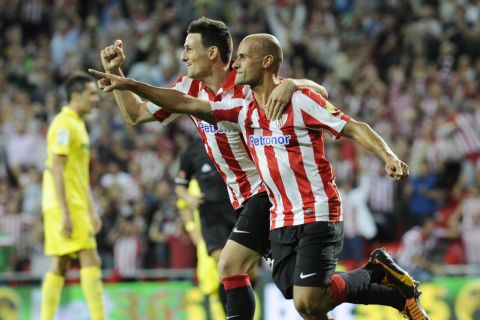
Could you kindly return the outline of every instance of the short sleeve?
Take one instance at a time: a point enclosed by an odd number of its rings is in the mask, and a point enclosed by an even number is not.
[[[338,139],[342,130],[350,119],[350,117],[342,112],[325,99],[320,95],[309,90],[305,89],[300,91],[295,92],[292,98],[292,103],[294,108],[299,108],[301,111],[302,120],[307,128],[318,129],[322,129],[331,133],[334,137]]]
[[[164,125],[168,125],[173,121],[181,116],[181,114],[174,113],[170,112],[155,104],[151,102],[147,102],[147,107],[150,112],[155,118],[156,120]],[[171,88],[189,95],[195,97],[198,95],[199,87],[199,81],[190,78],[186,76],[181,76]]]
[[[172,113],[151,102],[147,102],[147,107],[150,112],[155,118],[157,121],[164,125],[168,125],[169,124],[173,121],[181,116],[181,114],[173,113]]]
[[[50,128],[51,132],[49,135],[49,147],[54,154],[65,155],[69,155],[71,145],[74,138],[74,131],[69,124],[65,119],[61,117],[57,117],[52,123]]]
[[[243,109],[244,99],[231,99],[226,101],[214,102],[210,102],[212,110],[212,114],[215,119],[218,128],[229,130],[238,130],[239,128],[240,116]]]

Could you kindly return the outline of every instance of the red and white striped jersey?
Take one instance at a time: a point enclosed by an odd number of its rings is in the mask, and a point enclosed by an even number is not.
[[[212,112],[217,121],[220,128],[225,128],[241,130],[247,145],[262,178],[267,187],[270,199],[273,204],[271,211],[271,229],[294,225],[300,225],[320,221],[343,221],[340,195],[334,181],[334,174],[331,165],[325,157],[324,147],[325,131],[331,132],[337,139],[350,117],[341,112],[319,95],[307,89],[296,91],[292,96],[290,104],[285,110],[281,120],[269,121],[264,112],[254,100],[250,103],[246,101],[241,105],[233,103],[212,102]]]
[[[195,117],[192,117],[208,154],[210,158],[223,178],[227,186],[232,206],[236,209],[242,206],[244,202],[257,193],[262,192],[266,190],[243,141],[241,133],[237,131],[223,130],[219,130],[216,126]],[[245,99],[251,101],[252,97],[251,91],[248,86],[239,86],[234,84],[236,72],[232,71],[220,90],[217,94],[214,93],[201,82],[190,78],[186,76],[180,78],[173,88],[191,96],[210,101],[235,101],[240,104]],[[150,102],[146,104],[150,111],[158,121],[165,125],[180,116],[179,114],[173,114]]]

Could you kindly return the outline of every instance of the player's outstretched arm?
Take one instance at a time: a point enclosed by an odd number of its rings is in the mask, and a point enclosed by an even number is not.
[[[269,120],[279,120],[285,108],[289,105],[291,97],[293,93],[301,88],[307,88],[319,94],[327,100],[328,96],[326,89],[322,86],[313,81],[306,79],[293,79],[289,78],[282,81],[272,92],[266,104],[265,109],[266,115]]]
[[[215,123],[210,103],[207,101],[188,96],[181,92],[173,89],[156,87],[131,79],[97,71],[98,70],[89,69],[88,71],[93,75],[101,80],[98,81],[100,89],[106,92],[110,92],[114,90],[127,90],[133,92],[141,97],[150,101],[155,104],[160,105],[166,110],[174,113],[189,114],[197,117],[211,123]]]
[[[350,119],[341,132],[341,135],[352,139],[361,145],[361,146],[375,154],[386,162],[385,169],[388,175],[398,180],[409,176],[409,171],[408,165],[399,159],[386,143],[368,124]]]
[[[129,91],[114,91],[113,94],[119,108],[126,121],[130,124],[134,125],[153,121],[156,119],[149,111],[145,102],[140,97]],[[116,40],[114,45],[107,46],[100,52],[101,62],[106,72],[123,77],[124,75],[121,69],[121,65],[125,62],[125,55],[123,49],[123,44],[121,40]],[[99,82],[98,84],[100,88],[102,84]]]

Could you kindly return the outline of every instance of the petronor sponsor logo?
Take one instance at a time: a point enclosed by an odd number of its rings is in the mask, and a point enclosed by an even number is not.
[[[229,132],[229,130],[226,130],[217,128],[217,126],[210,124],[206,122],[199,122],[198,124],[198,128],[202,130],[206,133],[223,134],[227,132]]]
[[[290,142],[291,136],[289,135],[266,136],[256,135],[250,135],[249,138],[249,142],[250,146],[262,146],[283,145],[288,145]]]

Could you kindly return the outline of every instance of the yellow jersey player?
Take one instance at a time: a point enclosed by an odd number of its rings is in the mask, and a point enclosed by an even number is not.
[[[47,159],[43,179],[42,209],[44,220],[45,242],[45,254],[52,257],[50,270],[45,275],[42,287],[41,320],[53,320],[59,303],[64,280],[71,258],[78,256],[81,266],[80,277],[82,289],[86,299],[91,318],[95,320],[104,319],[104,308],[102,295],[103,287],[101,279],[100,259],[96,249],[95,234],[101,229],[101,223],[93,203],[89,183],[89,164],[90,156],[88,135],[83,117],[91,111],[99,101],[99,97],[96,84],[88,74],[82,73],[74,73],[64,82],[68,104],[55,117],[50,125],[47,136]]]

